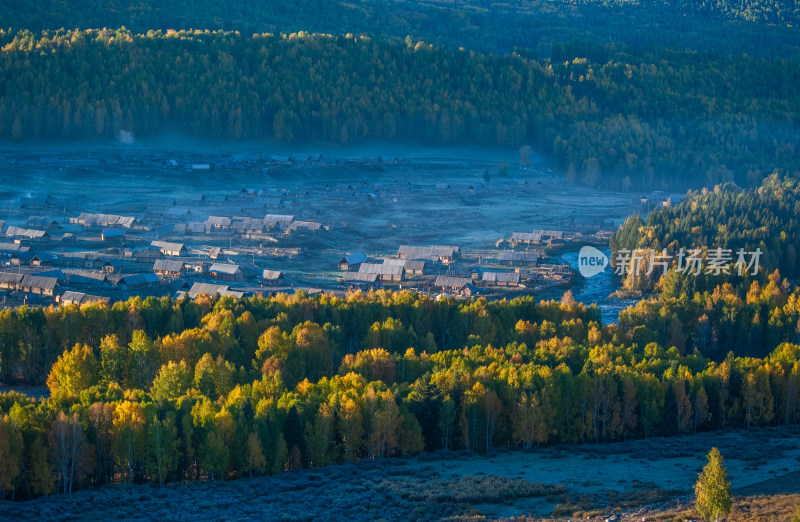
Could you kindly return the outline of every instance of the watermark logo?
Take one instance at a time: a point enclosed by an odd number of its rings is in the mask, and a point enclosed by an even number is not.
[[[580,274],[585,278],[590,278],[604,271],[609,263],[608,257],[601,251],[591,246],[585,246],[580,249],[578,256],[578,266]]]
[[[615,258],[615,274],[624,276],[630,274],[637,277],[642,274],[649,276],[655,272],[665,275],[674,261],[674,269],[681,274],[698,276],[702,274],[715,276],[735,274],[739,276],[754,275],[759,274],[759,263],[763,253],[759,247],[755,251],[736,250],[718,248],[696,248],[686,249],[682,247],[675,255],[670,255],[665,248],[660,252],[653,249],[620,249]]]

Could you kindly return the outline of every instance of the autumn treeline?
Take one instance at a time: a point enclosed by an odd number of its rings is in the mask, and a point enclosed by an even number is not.
[[[472,143],[513,147],[532,144],[576,182],[622,188],[663,186],[702,179],[710,185],[728,180],[751,186],[776,168],[800,169],[795,151],[800,145],[797,127],[800,102],[796,62],[777,58],[725,57],[653,47],[637,49],[611,44],[603,46],[554,44],[549,59],[528,52],[494,55],[430,45],[420,41],[300,33],[246,36],[230,32],[188,31],[152,31],[102,30],[1,33],[0,70],[9,80],[0,85],[0,137],[27,138],[117,136],[122,129],[142,136],[173,128],[197,135],[232,139],[273,138],[282,141],[321,140],[343,144],[358,138],[410,139],[436,143]]]
[[[647,321],[663,315],[656,300],[636,310],[617,325],[601,325],[598,310],[577,303],[567,294],[561,302],[535,302],[530,298],[491,303],[438,301],[413,293],[377,291],[371,294],[355,293],[343,298],[298,295],[241,299],[135,299],[113,305],[4,311],[1,318],[3,379],[36,378],[30,368],[45,368],[50,397],[38,400],[13,392],[0,395],[0,488],[7,497],[23,498],[109,483],[225,479],[342,462],[448,449],[483,453],[500,446],[528,448],[545,444],[617,440],[715,429],[797,423],[800,346],[783,340],[763,359],[728,355],[716,363],[700,354],[700,337],[671,338],[675,345],[652,342],[631,317],[648,311]],[[767,307],[784,301],[783,309],[798,317],[797,297],[779,298],[780,289],[759,297]],[[27,360],[35,350],[45,362],[38,366]],[[16,342],[23,350],[9,353],[7,347]]]

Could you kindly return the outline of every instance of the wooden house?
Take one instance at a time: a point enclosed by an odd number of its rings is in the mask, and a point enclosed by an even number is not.
[[[186,251],[185,245],[183,243],[179,243],[160,241],[152,241],[151,246],[158,248],[163,255],[176,257],[180,256],[185,255]]]
[[[229,297],[240,298],[244,296],[244,292],[230,290],[228,286],[208,283],[204,283],[196,282],[187,293],[188,298],[193,299],[200,295],[207,295],[211,297],[218,295],[222,297]]]
[[[71,305],[75,305],[79,306],[103,302],[110,303],[110,299],[107,297],[93,295],[72,291],[65,291],[57,300],[62,306]]]
[[[434,286],[441,287],[445,291],[455,292],[458,295],[469,297],[475,295],[476,291],[475,287],[472,284],[472,279],[463,277],[443,276],[437,276],[434,283]]]
[[[404,271],[402,264],[366,263],[362,263],[359,268],[359,273],[366,274],[374,274],[378,275],[379,279],[383,281],[403,281]]]
[[[205,223],[206,223],[206,228],[209,229],[223,230],[230,229],[232,225],[232,220],[230,217],[218,216],[209,216]]]
[[[282,226],[289,226],[294,220],[294,215],[276,214],[267,214],[264,218],[264,222],[274,222]]]
[[[260,278],[262,284],[268,286],[281,286],[285,284],[285,278],[283,272],[274,270],[270,270],[264,269]]]
[[[20,254],[31,253],[26,259],[32,259],[33,255],[30,251],[30,247],[28,246],[17,243],[9,242],[11,243],[0,243],[0,260],[10,261],[17,266],[19,266]],[[17,259],[16,263],[12,262]]]
[[[54,262],[58,261],[58,256],[54,254],[38,253],[33,255],[30,261],[30,265],[33,267],[37,267],[52,266]]]
[[[371,274],[358,272],[345,272],[339,280],[350,288],[361,288],[366,289],[378,287],[378,274],[372,273]]]
[[[50,236],[48,232],[44,230],[29,229],[13,226],[9,226],[5,232],[6,237],[31,241],[42,242],[50,241]]]
[[[101,233],[101,240],[105,242],[109,242],[120,243],[124,242],[126,235],[125,230],[121,229],[103,229]]]
[[[398,254],[400,259],[437,261],[445,264],[450,264],[460,256],[460,248],[457,246],[415,246],[401,245],[398,250]]]
[[[106,273],[115,273],[119,272],[123,265],[123,263],[120,259],[112,258],[110,259],[98,259],[99,268]]]
[[[55,268],[51,268],[40,271],[33,273],[38,276],[51,277],[56,278],[59,284],[63,284],[67,280],[67,276],[61,269]]]
[[[512,266],[532,266],[537,264],[538,260],[538,254],[534,252],[512,252],[499,252],[498,261],[500,264],[504,264]]]
[[[564,238],[564,232],[560,230],[545,229],[543,230],[534,230],[533,232],[541,235],[543,240],[551,243],[563,240]]]
[[[23,292],[47,296],[53,296],[55,292],[55,289],[58,284],[58,279],[51,277],[32,275],[25,275],[20,283],[18,284],[17,289]]]
[[[185,262],[178,260],[174,260],[160,259],[155,261],[153,272],[159,276],[170,278],[176,278],[183,277],[185,273]]]
[[[208,274],[213,278],[224,281],[238,281],[243,279],[244,275],[239,265],[227,263],[213,263],[209,268]]]
[[[537,232],[525,233],[527,232],[512,232],[511,243],[512,246],[515,246],[519,244],[525,244],[529,245],[534,244],[540,244],[542,241],[542,235]]]
[[[61,228],[58,223],[55,219],[44,216],[30,216],[27,222],[27,226],[30,228],[44,230],[57,230]]]
[[[351,254],[346,254],[339,260],[338,267],[340,271],[358,271],[361,264],[366,262],[367,258],[363,252],[359,252]]]
[[[108,275],[106,272],[93,270],[85,270],[65,269],[64,273],[66,275],[70,285],[79,286],[105,286],[108,282]]]
[[[152,273],[145,273],[143,274],[139,274],[127,275],[120,278],[119,285],[129,290],[134,290],[146,288],[151,288],[160,285],[161,281],[157,275]]]
[[[189,209],[187,208],[176,207],[172,207],[167,210],[167,217],[171,219],[184,220],[188,219],[191,213]]]
[[[520,274],[516,272],[484,272],[481,277],[481,281],[489,285],[498,286],[519,286],[520,280]]]
[[[427,270],[427,262],[424,260],[406,260],[404,266],[405,273],[405,277],[408,278],[416,276],[420,276],[425,274]]]
[[[20,273],[0,272],[0,289],[11,290],[16,290],[19,284],[22,280],[24,276]]]

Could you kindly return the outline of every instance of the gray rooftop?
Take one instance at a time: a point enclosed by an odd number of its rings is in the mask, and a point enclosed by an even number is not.
[[[520,279],[520,274],[512,272],[484,272],[482,275],[482,280],[488,282],[496,282],[515,283],[519,283]]]
[[[154,265],[153,270],[158,271],[179,272],[183,270],[185,265],[183,261],[175,260],[160,259],[155,261]]]
[[[226,285],[221,285],[206,283],[194,283],[187,295],[193,299],[200,295],[204,295],[213,296],[218,294],[223,297],[228,296],[238,298],[243,297],[243,292],[233,291]]]
[[[459,289],[471,283],[471,279],[467,278],[447,276],[437,276],[434,285],[447,288],[454,288]]]
[[[214,272],[226,274],[230,275],[234,275],[240,269],[239,265],[226,263],[213,263],[209,269],[209,272]]]

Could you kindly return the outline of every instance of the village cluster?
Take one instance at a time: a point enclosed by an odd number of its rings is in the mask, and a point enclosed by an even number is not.
[[[132,190],[128,196],[99,201],[93,198],[65,197],[55,192],[19,194],[9,190],[0,201],[0,305],[5,307],[23,304],[84,304],[100,301],[113,302],[134,296],[196,296],[203,294],[240,297],[259,293],[326,292],[342,295],[354,289],[413,289],[430,294],[464,298],[476,296],[504,297],[536,292],[549,287],[570,285],[575,272],[548,256],[546,247],[576,240],[602,243],[608,239],[610,226],[599,216],[573,216],[564,230],[543,229],[508,233],[505,238],[481,248],[420,243],[391,245],[390,239],[366,230],[360,234],[344,218],[387,199],[395,204],[404,193],[437,194],[439,198],[480,197],[480,188],[465,185],[462,196],[447,184],[392,186],[391,190],[376,183],[322,183],[309,190],[287,182],[287,189],[270,186],[201,191]],[[242,170],[267,167],[234,161],[216,164],[163,160],[157,166],[161,172],[173,170],[176,176],[208,176],[222,170],[229,179]],[[297,159],[273,158],[266,163],[274,169],[289,166]],[[303,162],[321,168],[325,160],[310,156]],[[49,168],[50,158],[39,159]],[[16,160],[11,166],[25,166]]]
[[[462,252],[459,246],[419,246],[401,245],[395,255],[386,257],[370,256],[363,252],[345,253],[335,262],[338,275],[315,277],[313,289],[304,278],[266,267],[251,260],[248,254],[209,243],[223,243],[232,237],[264,241],[271,230],[278,237],[292,235],[312,237],[326,228],[317,223],[296,220],[294,216],[267,214],[263,219],[210,216],[202,223],[169,224],[168,240],[147,240],[148,232],[165,231],[165,226],[149,226],[136,217],[101,214],[81,214],[61,224],[57,219],[30,216],[26,228],[15,225],[0,227],[5,239],[0,245],[3,268],[0,272],[0,288],[20,295],[24,301],[47,302],[49,298],[60,304],[77,304],[124,299],[131,295],[187,295],[192,298],[202,294],[240,297],[255,293],[292,292],[300,288],[308,292],[376,289],[380,287],[411,288],[463,297],[494,293],[501,289],[523,291],[569,282],[572,276],[570,266],[551,263],[540,263],[544,246],[565,237],[562,231],[542,231],[512,234],[508,250],[497,252],[495,257],[486,257],[474,252]],[[513,249],[522,243],[527,246],[522,252]],[[253,246],[261,255],[265,251]]]

